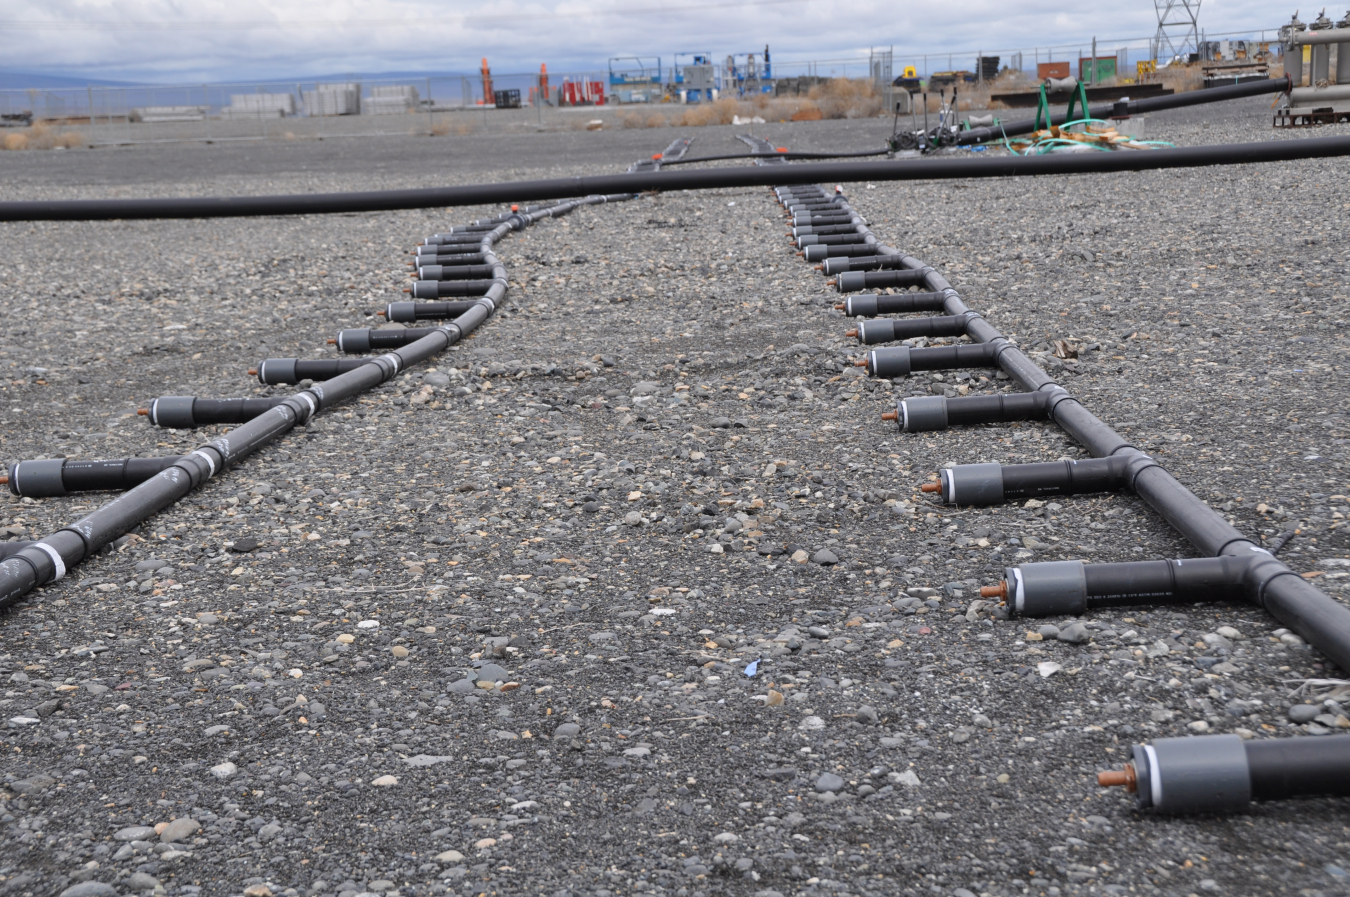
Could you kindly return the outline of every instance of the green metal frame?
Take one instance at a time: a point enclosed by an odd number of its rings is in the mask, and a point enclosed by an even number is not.
[[[1054,125],[1048,100],[1046,83],[1040,85],[1037,110],[1035,121],[1035,130],[1047,129]],[[1087,96],[1083,81],[1077,83],[1076,91],[1071,94],[1066,113],[1065,122],[1074,121],[1075,105],[1081,106],[1081,117],[1086,119],[1090,116]]]

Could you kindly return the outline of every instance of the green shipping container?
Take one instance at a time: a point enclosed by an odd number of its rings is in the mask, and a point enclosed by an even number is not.
[[[1096,67],[1096,78],[1092,77],[1093,64],[1094,60],[1090,57],[1080,57],[1078,69],[1079,80],[1089,83],[1098,83],[1117,77],[1117,60],[1115,56],[1109,57],[1097,57],[1095,61]]]

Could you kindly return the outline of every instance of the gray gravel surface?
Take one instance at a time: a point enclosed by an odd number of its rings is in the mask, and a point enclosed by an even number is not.
[[[980,371],[872,383],[844,363],[856,354],[823,280],[790,252],[767,190],[660,195],[546,222],[499,244],[513,281],[508,309],[462,346],[293,433],[1,617],[0,891],[6,894],[730,894],[1344,893],[1350,880],[1349,804],[1329,799],[1257,806],[1234,819],[1164,819],[1136,813],[1124,793],[1098,791],[1092,777],[1142,739],[1210,731],[1297,738],[1345,727],[1350,692],[1294,688],[1341,675],[1253,606],[1120,610],[1072,620],[1009,620],[974,599],[1011,559],[1107,561],[1185,555],[1188,549],[1152,511],[1126,494],[964,512],[938,508],[916,488],[944,463],[1049,460],[1082,452],[1043,423],[905,437],[877,419],[899,394],[985,394],[1009,385]],[[1343,161],[970,184],[845,185],[881,236],[933,265],[1094,409],[1250,534],[1272,541],[1297,530],[1280,555],[1342,602],[1348,598],[1346,333]],[[265,220],[12,224],[0,228],[5,459],[179,453],[215,434],[154,431],[133,412],[159,394],[266,395],[243,371],[264,356],[325,357],[323,340],[399,295],[405,250],[422,235],[496,209]],[[614,171],[667,145],[674,131],[529,135],[506,146],[455,138],[240,147],[173,147],[0,155],[4,198],[307,191]],[[1304,137],[1270,132],[1265,102],[1158,117],[1159,134],[1183,144]],[[46,535],[106,498],[19,499],[0,499],[5,537]],[[876,121],[768,127],[768,137],[802,150],[867,144],[885,135]],[[694,153],[735,150],[731,129],[700,129]],[[1074,340],[1079,358],[1056,360],[1050,339]]]

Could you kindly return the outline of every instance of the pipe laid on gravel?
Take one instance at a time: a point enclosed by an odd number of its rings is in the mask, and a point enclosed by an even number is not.
[[[423,320],[436,320],[453,319],[465,313],[477,304],[477,301],[462,300],[446,302],[422,302],[400,301],[387,304],[385,309],[376,312],[377,316],[385,317],[389,322],[406,323]]]
[[[958,465],[939,471],[939,482],[922,486],[922,492],[938,492],[944,504],[978,507],[1045,496],[1066,496],[1106,492],[1128,487],[1140,469],[1154,462],[1141,455],[1132,460],[1124,455],[1111,457],[1009,465],[994,463]]]
[[[1341,605],[1235,529],[1222,516],[1089,411],[982,316],[971,316],[966,335],[987,351],[992,361],[1026,391],[1041,396],[1021,400],[1027,417],[1047,416],[1096,457],[1122,456],[1131,464],[1148,462],[1134,477],[1132,489],[1207,558],[1236,556],[1244,562],[1256,556],[1261,575],[1257,587],[1246,592],[1252,600],[1343,669],[1350,670],[1350,608]],[[950,410],[960,402],[974,402],[974,397],[928,402],[908,399],[882,417],[897,420],[902,430],[911,430],[911,414],[917,411],[926,419],[912,427],[914,431],[939,429],[948,425]],[[918,352],[968,352],[973,346],[958,345],[931,349],[888,348],[869,351],[866,364],[873,375],[892,377],[908,373]],[[926,290],[944,295],[946,315],[958,316],[973,312],[942,274],[915,258],[904,256],[903,268],[921,273]],[[980,397],[979,416],[998,416],[1011,406],[1015,396]],[[1091,156],[1060,156],[1067,159],[1117,159],[1120,155],[1099,153]],[[781,181],[794,167],[771,172]],[[1140,153],[1129,156],[1135,160],[1156,155]],[[957,359],[946,359],[941,366],[950,368]],[[895,252],[884,246],[878,252]]]
[[[285,401],[282,397],[218,399],[209,399],[190,396],[164,396],[153,400],[147,408],[138,410],[138,414],[147,417],[153,425],[164,428],[187,429],[202,426],[224,424],[241,424],[260,416]]]
[[[69,569],[133,527],[171,505],[221,471],[276,440],[317,413],[383,383],[411,365],[424,361],[471,334],[489,318],[505,295],[507,286],[503,278],[469,311],[413,344],[373,359],[341,375],[284,398],[272,409],[180,458],[166,469],[80,520],[23,549],[0,564],[0,609],[14,604],[35,588],[61,580]],[[631,195],[589,196],[527,214],[516,213],[482,236],[482,246],[488,250],[507,233],[522,230],[539,220],[565,214],[580,206],[629,199]]]
[[[1237,735],[1212,735],[1191,737],[1158,739],[1147,745],[1132,745],[1130,761],[1123,770],[1098,773],[1098,784],[1104,787],[1122,787],[1134,794],[1137,807],[1167,814],[1241,812],[1253,801],[1269,801],[1305,797],[1350,797],[1350,736],[1244,739]]]
[[[748,187],[795,183],[876,181],[912,181],[1105,173],[1302,160],[1350,155],[1350,137],[1329,137],[1167,149],[1135,153],[1056,154],[986,158],[951,157],[925,160],[784,165],[646,172],[421,189],[300,195],[53,201],[0,202],[0,221],[151,219],[326,214],[451,207],[503,203],[524,195],[545,200],[589,194]]]
[[[56,497],[78,492],[123,490],[131,488],[153,477],[180,460],[179,456],[82,461],[70,459],[45,459],[20,461],[10,466],[8,474],[0,483],[7,483],[12,494],[22,497]]]
[[[1048,420],[1053,396],[1042,391],[1006,394],[947,398],[943,396],[923,396],[900,399],[896,404],[896,411],[883,413],[882,420],[894,420],[901,432],[928,432],[944,430],[951,426],[966,426],[990,423],[1004,423],[1028,420]]]

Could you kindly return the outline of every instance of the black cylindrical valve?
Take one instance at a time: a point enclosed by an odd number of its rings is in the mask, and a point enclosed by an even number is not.
[[[835,286],[838,292],[855,292],[863,290],[893,287],[906,287],[923,285],[926,274],[918,269],[902,269],[900,270],[885,270],[865,272],[859,271],[846,272],[838,275],[835,282]]]
[[[807,262],[824,262],[832,258],[872,256],[876,254],[876,244],[858,243],[840,245],[807,245],[801,253]]]
[[[935,316],[905,319],[892,318],[860,322],[854,330],[848,331],[847,335],[856,337],[861,344],[870,345],[922,337],[931,338],[962,336],[967,332],[967,316]]]
[[[835,307],[851,317],[874,317],[881,314],[896,314],[926,311],[941,311],[945,309],[945,294],[936,292],[921,292],[917,293],[887,294],[865,294],[849,297]]]
[[[1248,593],[1248,574],[1254,562],[1270,560],[1269,553],[1256,549],[1250,554],[1176,560],[1158,560],[1087,565],[1078,560],[1032,563],[1006,568],[1003,583],[981,589],[981,596],[1002,599],[1013,613],[1026,616],[1079,615],[1090,609],[1109,607],[1149,606],[1244,600]]]
[[[148,417],[151,423],[159,427],[188,429],[203,426],[221,424],[239,424],[249,421],[286,401],[286,397],[273,397],[218,399],[207,399],[188,396],[164,396],[153,400],[148,408],[139,410],[139,414]]]
[[[827,257],[820,266],[820,270],[827,276],[850,272],[888,270],[902,269],[905,256],[899,254],[879,255],[874,252],[870,254],[855,257],[835,256]]]
[[[1048,419],[1051,396],[1047,393],[1035,392],[1000,395],[957,397],[930,396],[910,397],[897,401],[896,411],[883,414],[883,419],[895,420],[899,429],[905,432],[926,432],[942,430],[952,426]]]
[[[491,278],[497,266],[493,265],[465,265],[457,266],[435,264],[418,266],[417,271],[417,277],[419,281],[447,281]]]
[[[905,376],[914,371],[927,371],[992,366],[997,363],[997,351],[991,343],[978,343],[925,348],[889,347],[869,351],[860,366],[865,365],[870,376],[888,379]]]
[[[60,496],[75,492],[130,489],[158,474],[178,461],[180,456],[82,461],[66,459],[46,459],[22,461],[9,466],[7,481],[13,495],[38,498]]]
[[[256,374],[260,382],[269,385],[294,385],[303,380],[321,381],[329,379],[356,369],[366,364],[372,363],[372,359],[312,359],[274,358],[265,360],[255,369],[249,372]]]
[[[427,302],[423,303],[407,301],[389,303],[384,310],[378,313],[390,322],[409,323],[422,320],[437,320],[454,319],[479,303],[476,301],[462,300],[446,302]]]
[[[385,351],[403,347],[435,332],[437,328],[400,328],[378,329],[363,328],[341,330],[335,339],[330,341],[337,346],[338,350],[346,354],[357,354],[375,351]]]
[[[435,253],[417,254],[408,266],[415,268],[433,265],[463,266],[481,264],[486,257],[486,252],[453,252],[445,254]]]
[[[994,463],[959,465],[941,470],[939,484],[924,485],[924,491],[939,491],[943,503],[967,506],[988,506],[1004,502],[1049,496],[1064,496],[1108,492],[1128,486],[1140,470],[1156,464],[1143,455],[1134,454],[1101,458],[1009,465]]]
[[[1134,745],[1125,770],[1098,773],[1098,783],[1104,787],[1121,786],[1134,793],[1137,807],[1167,814],[1226,813],[1245,811],[1250,802],[1307,797],[1350,797],[1350,737],[1242,739],[1239,735],[1209,735],[1193,737],[1158,739],[1147,745]]]
[[[462,296],[484,296],[498,280],[476,280],[442,281],[417,281],[405,292],[410,292],[414,299],[433,299]]]
[[[822,236],[852,234],[865,230],[861,222],[857,223],[799,225],[793,226],[791,233],[792,237],[800,237],[804,235],[818,235]]]
[[[854,230],[845,233],[833,234],[805,234],[795,237],[794,241],[798,249],[814,246],[828,246],[837,248],[844,246],[868,246],[871,252],[876,244],[875,237],[869,244],[868,239],[871,235],[867,230]]]

